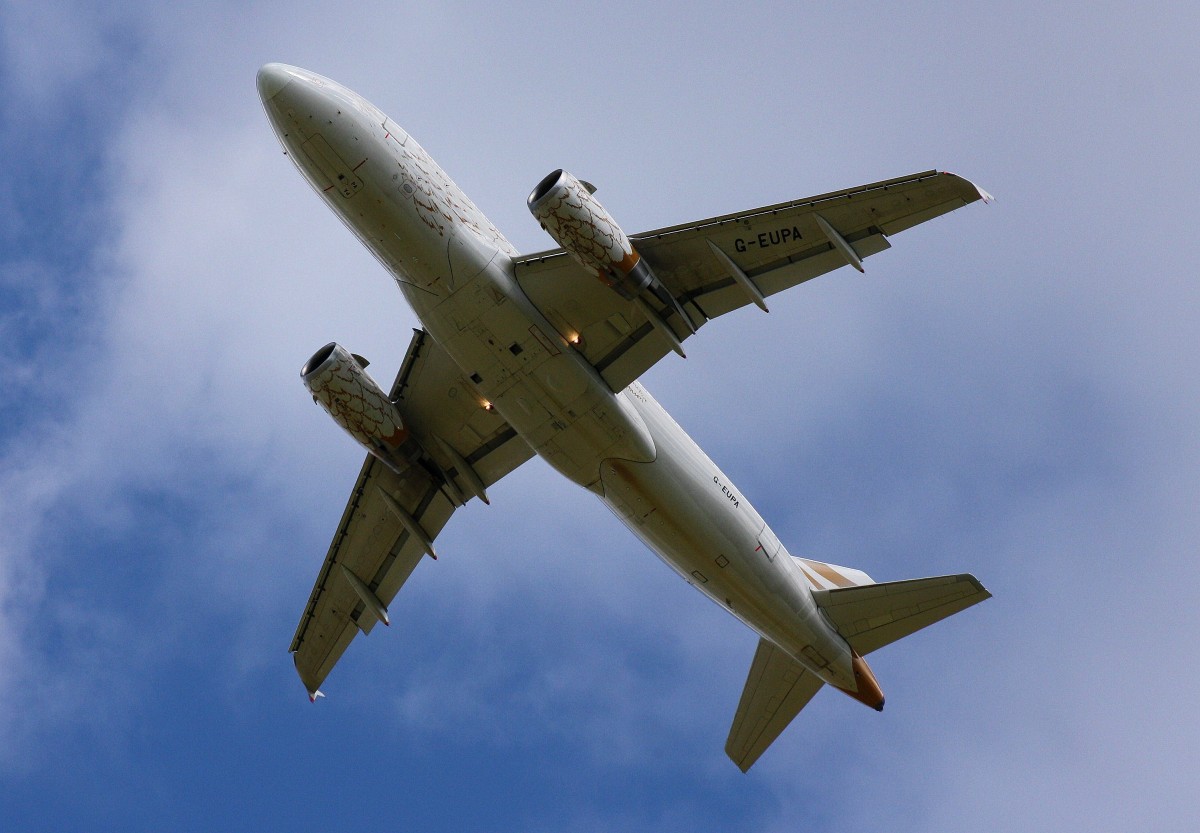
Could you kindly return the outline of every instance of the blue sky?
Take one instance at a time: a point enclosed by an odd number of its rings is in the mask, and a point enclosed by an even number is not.
[[[12,0],[0,7],[0,348],[0,816],[6,829],[145,830],[401,828],[531,830],[869,830],[1192,829],[1196,815],[1197,522],[1200,493],[1197,242],[1190,218],[1196,181],[1200,14],[1183,6],[969,4],[611,4],[560,8],[535,4],[229,3],[115,6]],[[360,91],[411,132],[522,251],[551,245],[523,206],[532,184],[560,165],[599,186],[601,199],[630,233],[936,167],[968,176],[999,197],[903,234],[859,276],[847,269],[706,327],[681,360],[669,356],[644,381],[765,515],[793,553],[862,568],[881,580],[970,570],[996,598],[871,658],[889,703],[881,716],[833,693],[821,695],[746,776],[721,751],[756,638],[670,573],[593,499],[535,461],[494,488],[493,505],[462,510],[392,607],[393,626],[356,641],[325,686],[329,698],[310,706],[285,651],[362,456],[304,393],[297,370],[313,349],[334,338],[392,374],[416,321],[379,267],[327,212],[281,154],[254,93],[256,67],[273,59],[306,66]]]

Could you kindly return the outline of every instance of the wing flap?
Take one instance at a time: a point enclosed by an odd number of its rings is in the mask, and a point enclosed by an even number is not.
[[[823,685],[822,681],[768,640],[760,639],[725,747],[727,754],[743,772],[747,771],[783,731]]]

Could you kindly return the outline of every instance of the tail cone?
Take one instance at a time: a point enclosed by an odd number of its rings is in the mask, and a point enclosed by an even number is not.
[[[852,663],[853,671],[858,690],[839,689],[854,699],[878,711],[882,711],[885,702],[885,698],[873,673],[865,660],[858,653],[854,651]]]

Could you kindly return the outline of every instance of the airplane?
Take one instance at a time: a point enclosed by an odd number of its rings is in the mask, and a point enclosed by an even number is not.
[[[642,542],[690,584],[753,630],[760,638],[726,743],[725,753],[745,772],[825,684],[879,711],[885,699],[865,655],[991,596],[970,573],[878,583],[859,570],[792,555],[746,498],[637,380],[670,352],[685,358],[684,344],[709,320],[751,304],[766,312],[769,296],[845,265],[863,272],[863,260],[890,247],[890,236],[990,195],[956,174],[931,171],[628,236],[596,198],[594,186],[559,168],[542,179],[528,196],[528,208],[559,248],[522,256],[405,130],[366,99],[328,78],[294,66],[269,62],[257,74],[257,91],[284,152],[325,203],[386,269],[420,321],[389,392],[367,374],[368,361],[335,342],[323,346],[302,366],[301,379],[316,402],[368,452],[291,644],[294,663],[311,701],[355,635],[389,623],[388,606],[423,557],[438,558],[433,541],[457,508],[474,498],[489,504],[488,488],[535,455],[598,497]]]

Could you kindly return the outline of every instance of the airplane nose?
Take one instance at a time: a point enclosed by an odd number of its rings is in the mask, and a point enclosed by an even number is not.
[[[278,63],[269,63],[262,66],[257,73],[256,85],[262,102],[268,102],[293,80],[294,76],[289,72],[286,65]]]

